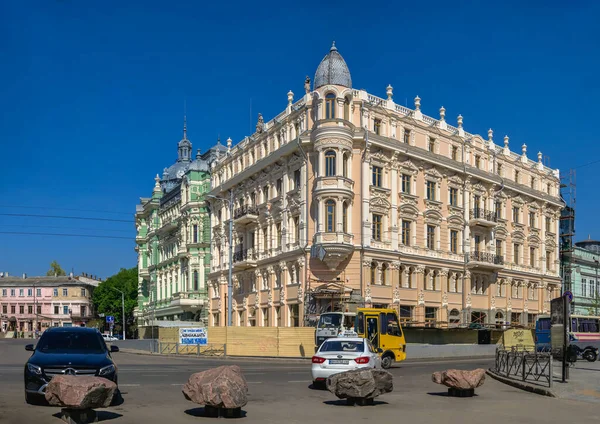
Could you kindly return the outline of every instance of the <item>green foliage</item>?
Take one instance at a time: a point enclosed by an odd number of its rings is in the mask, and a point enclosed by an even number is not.
[[[93,292],[92,300],[97,313],[114,316],[116,323],[122,324],[122,295],[117,289],[124,293],[126,323],[128,328],[128,333],[134,321],[133,314],[133,309],[137,306],[138,284],[138,271],[136,266],[135,268],[127,269],[122,268],[118,273],[108,278],[99,285]]]
[[[64,276],[67,274],[66,273],[55,259],[50,265],[50,269],[47,271],[46,276]]]

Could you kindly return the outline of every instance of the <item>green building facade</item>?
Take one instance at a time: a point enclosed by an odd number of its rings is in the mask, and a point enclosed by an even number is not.
[[[577,242],[570,252],[566,253],[568,266],[564,267],[565,277],[565,290],[571,291],[573,295],[572,308],[572,314],[583,315],[592,315],[596,316],[600,315],[600,241],[590,240]]]
[[[210,265],[210,219],[204,195],[210,190],[210,171],[211,163],[225,147],[218,144],[203,154],[198,150],[196,156],[192,159],[192,144],[187,138],[186,126],[184,121],[183,138],[178,144],[178,157],[175,163],[163,171],[162,179],[157,174],[151,198],[142,198],[136,208],[136,250],[138,254],[138,305],[134,312],[141,337],[147,329],[154,326],[185,326],[192,322],[207,326],[208,303],[206,279]]]

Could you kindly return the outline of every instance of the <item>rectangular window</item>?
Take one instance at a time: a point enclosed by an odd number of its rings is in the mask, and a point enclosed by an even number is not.
[[[536,253],[536,249],[532,247],[530,249],[530,265],[531,267],[535,267],[536,263],[535,258]]]
[[[547,232],[551,232],[551,219],[548,217],[546,217],[545,220],[545,231]]]
[[[425,310],[425,319],[426,325],[434,325],[436,320],[437,320],[437,311],[438,309],[434,307],[426,307]]]
[[[195,224],[193,226],[193,243],[197,243],[198,241],[198,226],[199,225]]]
[[[42,312],[42,308],[39,304],[36,309],[37,309],[37,314],[41,314]]]
[[[263,188],[263,194],[264,198],[263,200],[264,202],[268,201],[270,197],[268,196],[270,195],[269,190],[269,186],[267,185],[266,184]]]
[[[24,289],[20,288],[22,289],[19,289],[19,296],[22,297],[24,296]]]
[[[498,257],[502,257],[503,255],[502,245],[502,241],[500,240],[496,240],[496,244],[495,251],[496,249],[496,254]]]
[[[381,241],[382,237],[382,215],[377,214],[373,214],[372,217],[372,238],[377,241]]]
[[[410,144],[410,140],[411,132],[409,129],[405,129],[404,132],[403,138],[403,142],[407,144]]]
[[[374,130],[375,134],[380,135],[381,133],[381,127],[382,123],[381,119],[374,119]]]
[[[406,174],[402,174],[402,192],[406,194],[411,194],[411,176]]]
[[[5,297],[7,296],[7,289],[2,289],[2,296]]]
[[[278,180],[277,178],[276,185],[277,195],[280,197],[283,191],[282,180],[280,177]]]
[[[513,263],[515,264],[519,264],[519,251],[520,245],[515,243],[513,246]]]
[[[535,189],[535,178],[533,177],[531,177],[531,180],[530,185],[531,189]]]
[[[299,305],[297,304],[293,304],[292,306],[291,304],[289,308],[290,312],[290,326],[295,327],[299,327]]]
[[[412,319],[414,307],[412,306],[404,305],[400,305],[400,322],[404,324],[410,322]]]
[[[269,325],[269,316],[267,307],[262,309],[263,323],[263,327],[268,327]]]
[[[427,248],[432,250],[435,249],[435,226],[429,225],[427,227]]]
[[[276,225],[276,229],[277,239],[276,241],[278,249],[280,246],[281,248],[281,238],[282,234],[281,229],[281,223],[279,223]]]
[[[80,308],[80,312],[82,317],[88,316],[87,315],[87,309],[85,305],[82,305]]]
[[[27,296],[29,297],[33,296],[33,291],[30,287],[27,291]]]
[[[301,183],[301,172],[299,169],[294,171],[294,188],[296,189],[300,189]]]
[[[435,139],[430,137],[428,141],[428,151],[434,153],[435,151]]]
[[[436,195],[435,188],[435,182],[431,181],[427,181],[426,183],[427,199],[435,201],[436,199],[435,193]]]
[[[458,147],[456,146],[452,146],[451,149],[451,159],[457,161],[458,159]]]
[[[501,215],[502,203],[498,201],[496,201],[495,204],[495,215],[497,220],[501,219],[502,217]]]
[[[410,232],[411,222],[410,221],[402,220],[402,244],[406,246],[410,246],[411,245],[410,236]]]
[[[450,233],[450,248],[451,252],[457,254],[458,252],[458,231],[456,230],[451,230]]]
[[[449,204],[453,206],[457,206],[458,204],[458,189],[453,187],[449,188]]]
[[[33,314],[33,305],[28,305],[28,314],[31,314],[29,315]]]
[[[382,187],[382,168],[378,166],[372,166],[372,185],[378,187]]]
[[[299,243],[300,239],[300,230],[299,221],[299,217],[294,217],[294,223],[295,237],[295,241]]]
[[[20,314],[24,314],[24,305],[20,305],[19,308],[19,312]]]
[[[546,271],[550,271],[551,270],[551,266],[552,252],[548,251],[546,253]]]
[[[42,295],[42,292],[40,288],[37,288],[36,290],[36,294],[38,297]]]
[[[7,314],[8,313],[7,310],[7,305],[3,305],[2,308],[2,312],[3,314]]]
[[[59,313],[59,306],[54,306],[54,314],[58,315]]]
[[[87,289],[83,288],[81,290],[81,297],[86,297],[86,290]]]
[[[536,228],[535,223],[535,212],[529,212],[529,226],[532,228]]]
[[[481,164],[481,157],[479,155],[475,155],[475,167],[479,169]]]
[[[476,235],[474,237],[474,250],[477,254],[480,251],[481,237],[482,236]]]
[[[63,313],[64,315],[68,315],[69,313],[69,309],[68,305],[64,305],[63,308]]]
[[[11,314],[15,314],[16,307],[13,305],[12,304],[10,308],[11,310]]]
[[[63,288],[62,290],[62,294],[63,296],[67,296],[68,294],[68,290],[67,288]]]
[[[498,163],[497,166],[497,175],[502,176],[502,164]]]
[[[586,279],[582,279],[582,296],[585,297],[587,296],[587,281]]]
[[[15,297],[15,289],[11,289],[10,291],[11,295],[11,297]]]
[[[520,211],[518,206],[517,208],[516,206],[512,208],[513,218],[513,223],[519,224],[519,215]]]

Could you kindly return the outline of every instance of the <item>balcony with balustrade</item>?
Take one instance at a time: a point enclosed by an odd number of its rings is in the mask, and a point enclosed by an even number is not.
[[[504,262],[504,257],[502,256],[486,252],[476,251],[467,254],[467,268],[471,270],[490,271],[497,271],[502,269],[505,267]]]
[[[470,210],[469,223],[470,226],[479,226],[487,228],[494,228],[498,223],[498,216],[496,211],[491,211],[481,208],[475,208]]]
[[[314,190],[313,192],[314,196],[335,195],[345,195],[349,199],[354,198],[354,181],[344,176],[325,176],[316,178]]]
[[[257,267],[258,254],[254,248],[245,248],[247,249],[240,248],[236,248],[233,254],[233,267],[236,271],[240,270],[244,270]]]
[[[254,223],[258,222],[258,218],[259,212],[257,207],[253,206],[245,205],[234,210],[234,223],[240,225],[245,225],[250,223]]]

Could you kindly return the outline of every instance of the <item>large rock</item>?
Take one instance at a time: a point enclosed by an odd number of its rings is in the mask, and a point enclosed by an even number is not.
[[[89,376],[75,376],[61,375],[53,377],[46,389],[45,396],[50,405],[71,409],[83,409],[104,408],[110,406],[118,386],[113,382],[104,378]]]
[[[223,366],[192,374],[182,390],[185,398],[200,405],[205,405],[210,407],[230,409],[241,408],[247,404],[248,385],[239,366],[235,365],[231,366]]]
[[[348,371],[332,375],[326,381],[327,389],[341,399],[372,399],[382,394],[393,391],[393,378],[392,374],[384,370],[370,369],[365,368]]]
[[[444,385],[452,389],[461,390],[472,390],[484,384],[486,371],[484,369],[466,370],[449,369],[445,371],[432,373],[432,378],[433,382]]]

